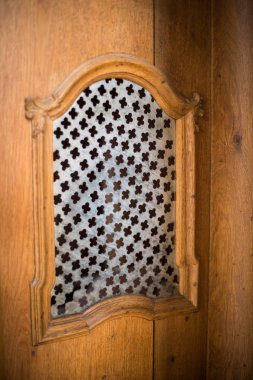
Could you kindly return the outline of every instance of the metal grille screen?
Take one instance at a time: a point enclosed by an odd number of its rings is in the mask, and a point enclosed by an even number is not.
[[[122,79],[107,79],[95,83],[83,91],[65,114],[54,122],[54,195],[56,282],[51,295],[51,310],[53,318],[80,312],[93,304],[110,297],[133,294],[151,297],[162,297],[177,293],[178,273],[175,260],[175,121],[165,114],[148,91],[136,84]]]

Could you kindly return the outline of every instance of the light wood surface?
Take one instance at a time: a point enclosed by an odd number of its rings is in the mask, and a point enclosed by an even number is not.
[[[209,379],[253,379],[253,219],[252,215],[253,199],[253,46],[253,2],[249,0],[215,0],[213,4],[213,90],[212,97],[213,101],[212,166],[212,192],[210,278],[209,329]]]
[[[88,1],[60,1],[36,1],[16,0],[0,2],[0,39],[1,51],[0,58],[1,68],[0,75],[1,91],[0,95],[1,119],[1,170],[1,225],[0,286],[1,327],[0,332],[2,366],[0,378],[9,380],[102,379],[140,379],[147,380],[152,379],[152,322],[136,318],[121,319],[106,323],[86,336],[63,342],[33,349],[31,343],[31,331],[29,289],[29,284],[33,277],[34,264],[33,251],[32,208],[31,133],[23,112],[23,101],[27,94],[45,96],[72,70],[85,60],[95,55],[118,51],[141,56],[152,63],[153,55],[153,6],[151,1]]]
[[[147,321],[137,318],[125,317],[102,324],[89,334],[81,337],[34,347],[31,352],[30,371],[30,379],[47,380],[70,380],[74,379],[91,380],[105,380],[114,379],[127,380],[152,379],[152,356],[153,352],[152,343],[152,322]]]
[[[165,321],[156,321],[154,338],[155,344],[155,378],[161,380],[170,378],[177,379],[205,379],[207,320],[208,283],[209,235],[209,207],[210,185],[210,86],[211,65],[210,44],[211,6],[210,1],[194,0],[185,1],[163,0],[156,0],[155,5],[155,62],[157,67],[170,75],[171,82],[178,91],[189,97],[193,88],[204,98],[204,116],[199,122],[199,131],[196,135],[196,248],[196,254],[199,259],[200,266],[199,287],[199,313],[192,314],[188,322],[184,317],[176,318],[169,318]],[[170,361],[172,355],[175,359]],[[184,332],[182,337],[180,331]]]

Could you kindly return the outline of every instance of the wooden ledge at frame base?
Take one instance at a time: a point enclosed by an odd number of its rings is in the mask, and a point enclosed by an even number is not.
[[[195,93],[190,101],[176,94],[170,86],[168,80],[158,69],[141,59],[123,54],[110,54],[95,58],[85,63],[78,68],[54,91],[52,95],[44,99],[36,98],[25,98],[25,116],[31,121],[33,141],[33,179],[35,272],[34,279],[31,284],[31,312],[33,345],[41,344],[51,340],[60,339],[83,333],[88,331],[99,323],[109,318],[119,317],[128,314],[139,316],[150,320],[168,317],[172,313],[192,312],[197,311],[199,263],[195,255],[195,134],[197,130],[197,118],[203,114],[199,95]],[[176,123],[176,170],[177,174],[176,193],[176,261],[179,271],[179,296],[153,299],[142,296],[135,296],[131,295],[112,298],[95,304],[83,313],[52,320],[51,315],[50,293],[55,281],[54,224],[53,191],[53,121],[64,113],[80,93],[91,84],[99,80],[112,77],[131,80],[147,89],[153,96],[159,105],[169,116],[174,118]]]
[[[51,320],[47,329],[41,336],[37,343],[42,344],[55,339],[67,339],[74,335],[81,335],[86,333],[101,323],[109,319],[113,319],[126,316],[137,317],[149,320],[157,320],[165,318],[175,314],[186,314],[193,313],[198,311],[197,307],[193,306],[191,302],[184,297],[180,295],[171,296],[159,298],[151,298],[143,296],[133,295],[127,295],[123,296],[117,296],[94,304],[82,313],[70,316],[61,317]]]

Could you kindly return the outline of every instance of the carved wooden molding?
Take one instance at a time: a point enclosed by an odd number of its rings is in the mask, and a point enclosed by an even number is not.
[[[195,144],[196,118],[202,115],[199,95],[195,93],[191,100],[180,97],[171,88],[166,77],[153,66],[138,58],[122,54],[110,54],[105,56],[98,57],[85,63],[72,72],[64,82],[48,97],[43,99],[30,97],[25,99],[25,114],[27,119],[31,120],[33,141],[33,177],[35,257],[35,274],[31,286],[32,334],[34,344],[40,344],[55,339],[61,339],[86,332],[104,320],[129,314],[139,316],[151,320],[164,318],[173,313],[181,313],[197,311],[198,289],[198,276],[199,266],[195,254]],[[176,262],[179,269],[179,285],[180,295],[153,299],[137,295],[114,297],[98,303],[90,307],[82,313],[57,319],[51,319],[50,293],[55,281],[54,230],[52,134],[53,130],[53,121],[64,113],[80,93],[84,89],[93,83],[105,78],[121,78],[130,80],[146,88],[165,112],[176,120],[176,169],[177,173],[176,192]]]

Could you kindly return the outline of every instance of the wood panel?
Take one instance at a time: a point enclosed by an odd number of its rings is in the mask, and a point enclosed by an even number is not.
[[[35,379],[44,380],[68,380],[77,379],[102,380],[117,379],[127,380],[152,379],[152,323],[147,321],[132,317],[125,317],[120,319],[110,321],[102,324],[89,334],[82,337],[35,347],[32,352],[32,356],[30,372],[31,380]]]
[[[253,218],[252,214],[253,200],[253,109],[252,105],[253,97],[253,2],[249,0],[214,0],[213,5],[213,123],[212,150],[212,214],[210,276],[209,333],[209,379],[252,379],[253,375]]]
[[[157,380],[166,379],[170,376],[176,379],[205,379],[207,320],[208,270],[209,238],[209,205],[210,183],[210,77],[211,70],[210,43],[210,18],[211,12],[210,1],[194,0],[179,1],[167,0],[157,0],[155,10],[155,62],[157,67],[163,70],[171,79],[171,83],[185,96],[191,97],[193,91],[197,91],[204,99],[204,105],[205,115],[199,123],[199,132],[196,136],[196,181],[197,185],[196,194],[196,255],[200,258],[199,299],[199,313],[189,316],[189,319],[173,317],[155,323],[155,376]]]
[[[29,293],[29,284],[33,276],[33,248],[31,174],[31,135],[30,126],[24,118],[24,98],[28,95],[38,95],[45,96],[77,66],[91,56],[118,51],[141,56],[152,62],[153,56],[153,9],[151,0],[139,1],[130,0],[80,1],[33,0],[11,1],[0,1],[0,39],[1,49],[0,60],[1,68],[0,75],[1,91],[0,96],[1,118],[0,138],[1,144],[1,162],[0,166],[1,190],[0,200],[1,216],[1,247],[0,266],[1,270],[0,313],[1,322],[0,339],[4,348],[1,352],[2,360],[2,379],[23,379],[27,380],[54,379],[152,379],[152,323],[138,318],[128,318],[106,323],[88,335],[57,344],[50,344],[32,350],[31,339]]]
[[[200,333],[196,334],[196,326],[201,323],[201,313],[196,314],[177,316],[173,316],[167,319],[156,322],[155,337],[155,379],[162,379],[166,380],[171,379],[176,379],[181,380],[188,379],[192,380],[205,379],[204,371],[205,365],[205,358],[201,365],[200,360],[204,355],[201,351],[206,349],[202,347],[202,337]]]

